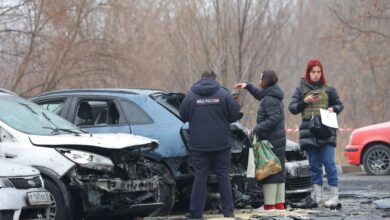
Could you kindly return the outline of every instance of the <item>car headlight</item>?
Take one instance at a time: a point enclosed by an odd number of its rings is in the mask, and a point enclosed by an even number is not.
[[[10,181],[6,178],[0,178],[0,189],[3,188],[13,188],[13,187]]]
[[[72,161],[80,165],[80,166],[87,167],[87,168],[100,170],[114,167],[114,164],[111,159],[108,158],[100,155],[88,152],[76,150],[59,148],[57,150],[66,157]]]

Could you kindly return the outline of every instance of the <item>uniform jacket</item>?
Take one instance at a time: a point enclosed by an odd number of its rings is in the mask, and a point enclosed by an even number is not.
[[[310,120],[302,120],[299,129],[299,139],[300,145],[302,149],[306,149],[312,147],[318,147],[322,146],[326,144],[331,144],[336,147],[336,140],[337,134],[336,129],[332,128],[330,137],[326,139],[317,139],[310,133],[309,126]],[[304,109],[308,104],[304,103],[303,86],[307,86],[310,90],[314,90],[319,89],[321,85],[310,84],[303,79],[301,79],[300,83],[296,89],[294,93],[291,101],[289,105],[289,109],[292,114],[297,114],[302,113]],[[343,105],[340,100],[335,88],[329,85],[326,91],[328,98],[328,107],[333,107],[334,113],[339,114],[343,109]]]
[[[261,101],[257,114],[257,124],[254,129],[260,140],[268,140],[273,146],[273,151],[282,163],[283,171],[277,174],[269,176],[261,181],[263,183],[281,183],[285,182],[285,174],[284,170],[285,164],[286,135],[285,131],[284,109],[282,100],[284,96],[283,92],[277,84],[260,90],[251,84],[248,83],[246,87],[245,87],[257,100]]]
[[[216,80],[206,79],[201,79],[192,86],[190,91],[186,95],[180,106],[180,114],[184,120],[184,121],[189,122],[189,137],[190,135],[189,146],[190,150],[205,152],[222,150],[231,147],[231,143],[230,123],[237,121],[241,116],[240,107],[228,90],[222,87]]]

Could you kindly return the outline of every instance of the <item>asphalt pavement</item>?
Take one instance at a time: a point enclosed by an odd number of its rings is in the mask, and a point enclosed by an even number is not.
[[[300,219],[337,220],[365,220],[390,219],[390,209],[385,209],[379,208],[375,203],[376,200],[390,198],[390,176],[369,176],[362,172],[339,174],[339,187],[340,199],[342,206],[342,210],[331,210],[327,208],[299,209],[288,207],[286,212],[259,212],[254,209],[243,209],[235,210],[235,218],[229,218],[238,220],[245,219],[272,219],[277,220],[281,219],[296,220]],[[228,218],[223,218],[222,214],[219,214],[217,210],[206,210],[203,218],[211,220],[224,219],[230,219]],[[184,213],[176,213],[175,215],[162,217],[144,218],[149,220],[164,219],[174,219],[178,220],[183,218]],[[324,194],[329,194],[325,184]],[[326,183],[326,178],[324,178],[324,183]]]

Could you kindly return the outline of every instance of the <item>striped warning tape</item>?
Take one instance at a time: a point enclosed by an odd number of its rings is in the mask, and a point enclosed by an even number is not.
[[[338,128],[338,131],[341,132],[350,132],[354,130],[353,128]],[[285,128],[286,132],[292,132],[290,133],[299,132],[299,128],[286,128],[286,130]]]

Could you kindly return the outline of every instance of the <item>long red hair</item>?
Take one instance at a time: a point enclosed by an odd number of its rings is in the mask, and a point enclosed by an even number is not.
[[[321,71],[321,76],[319,81],[322,85],[326,85],[327,83],[325,75],[321,62],[317,59],[312,59],[308,61],[306,69],[304,76],[305,81],[310,83],[311,84],[315,83],[310,79],[310,71],[316,66],[320,67]]]

